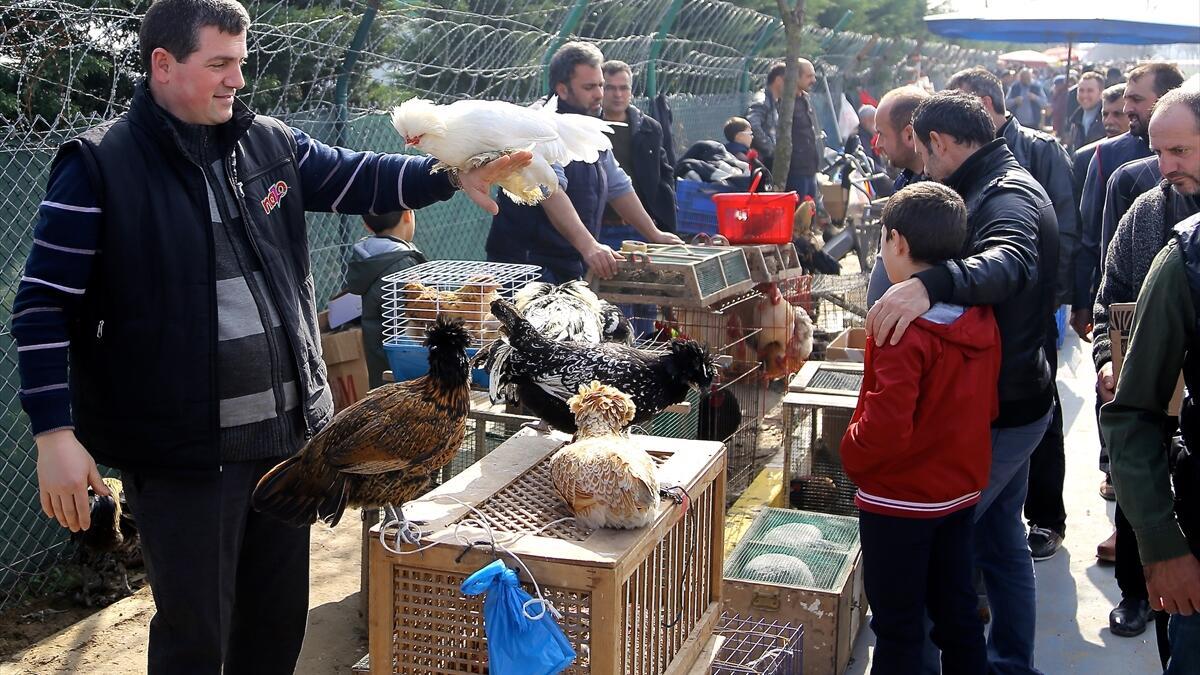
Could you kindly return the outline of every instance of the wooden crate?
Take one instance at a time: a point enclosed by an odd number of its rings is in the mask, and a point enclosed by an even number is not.
[[[788,392],[806,392],[810,393],[857,397],[860,390],[865,364],[857,362],[829,361],[808,361],[803,365],[798,373],[789,381]]]
[[[746,256],[752,279],[755,283],[768,283],[803,276],[805,273],[799,261],[795,246],[791,243],[780,245],[751,245],[741,246]]]
[[[634,436],[656,459],[662,484],[685,486],[692,498],[688,513],[664,500],[654,524],[639,530],[582,530],[569,523],[554,525],[538,536],[527,535],[504,545],[521,558],[563,617],[559,623],[577,652],[577,660],[565,673],[609,675],[686,674],[708,640],[720,612],[725,495],[725,454],[720,443]],[[527,428],[447,483],[404,507],[408,518],[425,522],[427,550],[405,556],[390,552],[373,538],[370,553],[371,592],[369,618],[371,673],[449,674],[486,672],[487,650],[480,597],[465,598],[458,589],[464,578],[493,560],[486,544],[466,551],[455,536],[456,524],[475,514],[448,496],[475,507],[497,528],[510,533],[533,532],[568,513],[549,483],[549,457],[568,440],[560,434],[540,435]],[[461,526],[460,535],[483,538],[484,531]]]
[[[724,605],[727,612],[803,627],[803,675],[834,675],[845,672],[856,639],[864,623],[867,606],[862,577],[861,553],[857,537],[857,519],[783,509],[766,509],[759,516],[747,535],[730,556],[725,569]],[[772,521],[789,522],[788,515],[819,524],[824,532],[826,523],[836,529],[853,530],[853,538],[840,550],[761,543],[764,530]],[[815,567],[817,560],[838,558],[836,565],[814,571],[812,584],[793,580],[767,581],[756,579],[739,568],[747,557],[762,553],[781,553],[807,561]]]
[[[587,280],[593,291],[601,297],[614,303],[663,303],[681,307],[708,307],[716,303],[750,291],[753,285],[748,264],[741,248],[736,247],[642,244],[636,247],[643,250],[622,251],[626,260],[617,264],[617,273],[612,279],[603,279],[591,272]]]

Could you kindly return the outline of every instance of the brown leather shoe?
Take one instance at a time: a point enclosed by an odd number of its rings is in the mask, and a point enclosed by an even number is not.
[[[1112,535],[1102,543],[1098,545],[1096,554],[1099,561],[1106,563],[1116,563],[1116,550],[1115,552],[1117,532],[1114,528]]]

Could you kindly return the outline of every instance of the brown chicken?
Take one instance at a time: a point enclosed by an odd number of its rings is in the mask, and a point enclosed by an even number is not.
[[[484,341],[497,339],[499,324],[490,314],[489,308],[492,301],[498,298],[500,285],[490,275],[479,275],[468,280],[462,287],[454,291],[444,291],[416,282],[408,282],[403,287],[403,298],[405,302],[405,314],[409,320],[407,334],[412,337],[420,337],[438,316],[461,320],[470,334]]]
[[[296,455],[281,462],[260,479],[253,494],[254,508],[271,514],[295,526],[309,525],[320,519],[335,527],[347,506],[395,509],[425,490],[433,473],[448,463],[457,452],[464,436],[469,404],[469,367],[465,351],[470,339],[461,322],[440,318],[427,332],[426,343],[429,353],[429,374],[414,380],[385,385],[368,393],[366,397],[344,409]]]
[[[649,454],[622,432],[634,417],[635,407],[630,396],[612,387],[593,381],[580,387],[579,393],[568,400],[570,410],[575,414],[578,430],[572,442],[561,449],[552,457],[550,467],[552,483],[579,523],[591,528],[603,527],[633,529],[649,525],[656,516],[660,490],[654,464]]]

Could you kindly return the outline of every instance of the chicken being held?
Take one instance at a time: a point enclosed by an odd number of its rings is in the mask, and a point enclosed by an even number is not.
[[[712,383],[715,371],[711,358],[699,344],[691,340],[671,340],[667,354],[643,351],[624,344],[607,342],[596,345],[552,341],[545,337],[508,302],[501,299],[492,303],[492,312],[501,323],[512,350],[500,375],[499,387],[512,387],[518,401],[554,428],[573,433],[578,429],[566,402],[583,386],[594,380],[615,387],[632,396],[636,411],[631,423],[642,423],[668,407],[682,401],[691,387],[706,388]]]
[[[660,491],[652,457],[622,431],[635,417],[635,406],[630,396],[612,387],[594,381],[580,387],[579,392],[568,400],[570,411],[574,413],[578,430],[572,443],[565,445],[550,459],[551,482],[579,523],[590,528],[604,527],[626,529],[640,528],[652,523],[656,517]]]
[[[462,100],[444,106],[422,99],[409,99],[393,110],[392,124],[406,142],[406,146],[418,148],[439,160],[434,170],[466,171],[518,150],[530,150],[534,156],[530,165],[503,178],[498,183],[507,195],[519,204],[532,205],[540,202],[558,189],[558,181],[551,164],[564,166],[573,161],[596,162],[600,152],[613,148],[608,135],[613,133],[611,124],[587,115],[557,113],[557,97],[552,97],[544,107],[534,109],[500,101]]]
[[[281,462],[260,479],[253,494],[253,506],[295,526],[310,525],[319,519],[335,527],[347,507],[387,507],[393,518],[401,523],[401,533],[407,531],[405,520],[395,512],[406,501],[423,493],[433,473],[447,464],[457,452],[464,436],[469,404],[469,368],[465,351],[470,338],[460,322],[440,318],[427,332],[429,373],[417,379],[381,386],[337,414],[298,454]]]

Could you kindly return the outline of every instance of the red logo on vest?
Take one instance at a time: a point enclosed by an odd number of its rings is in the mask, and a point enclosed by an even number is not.
[[[280,181],[269,188],[267,196],[260,201],[265,213],[269,215],[279,204],[282,199],[287,193],[289,189],[288,185],[284,181]]]

